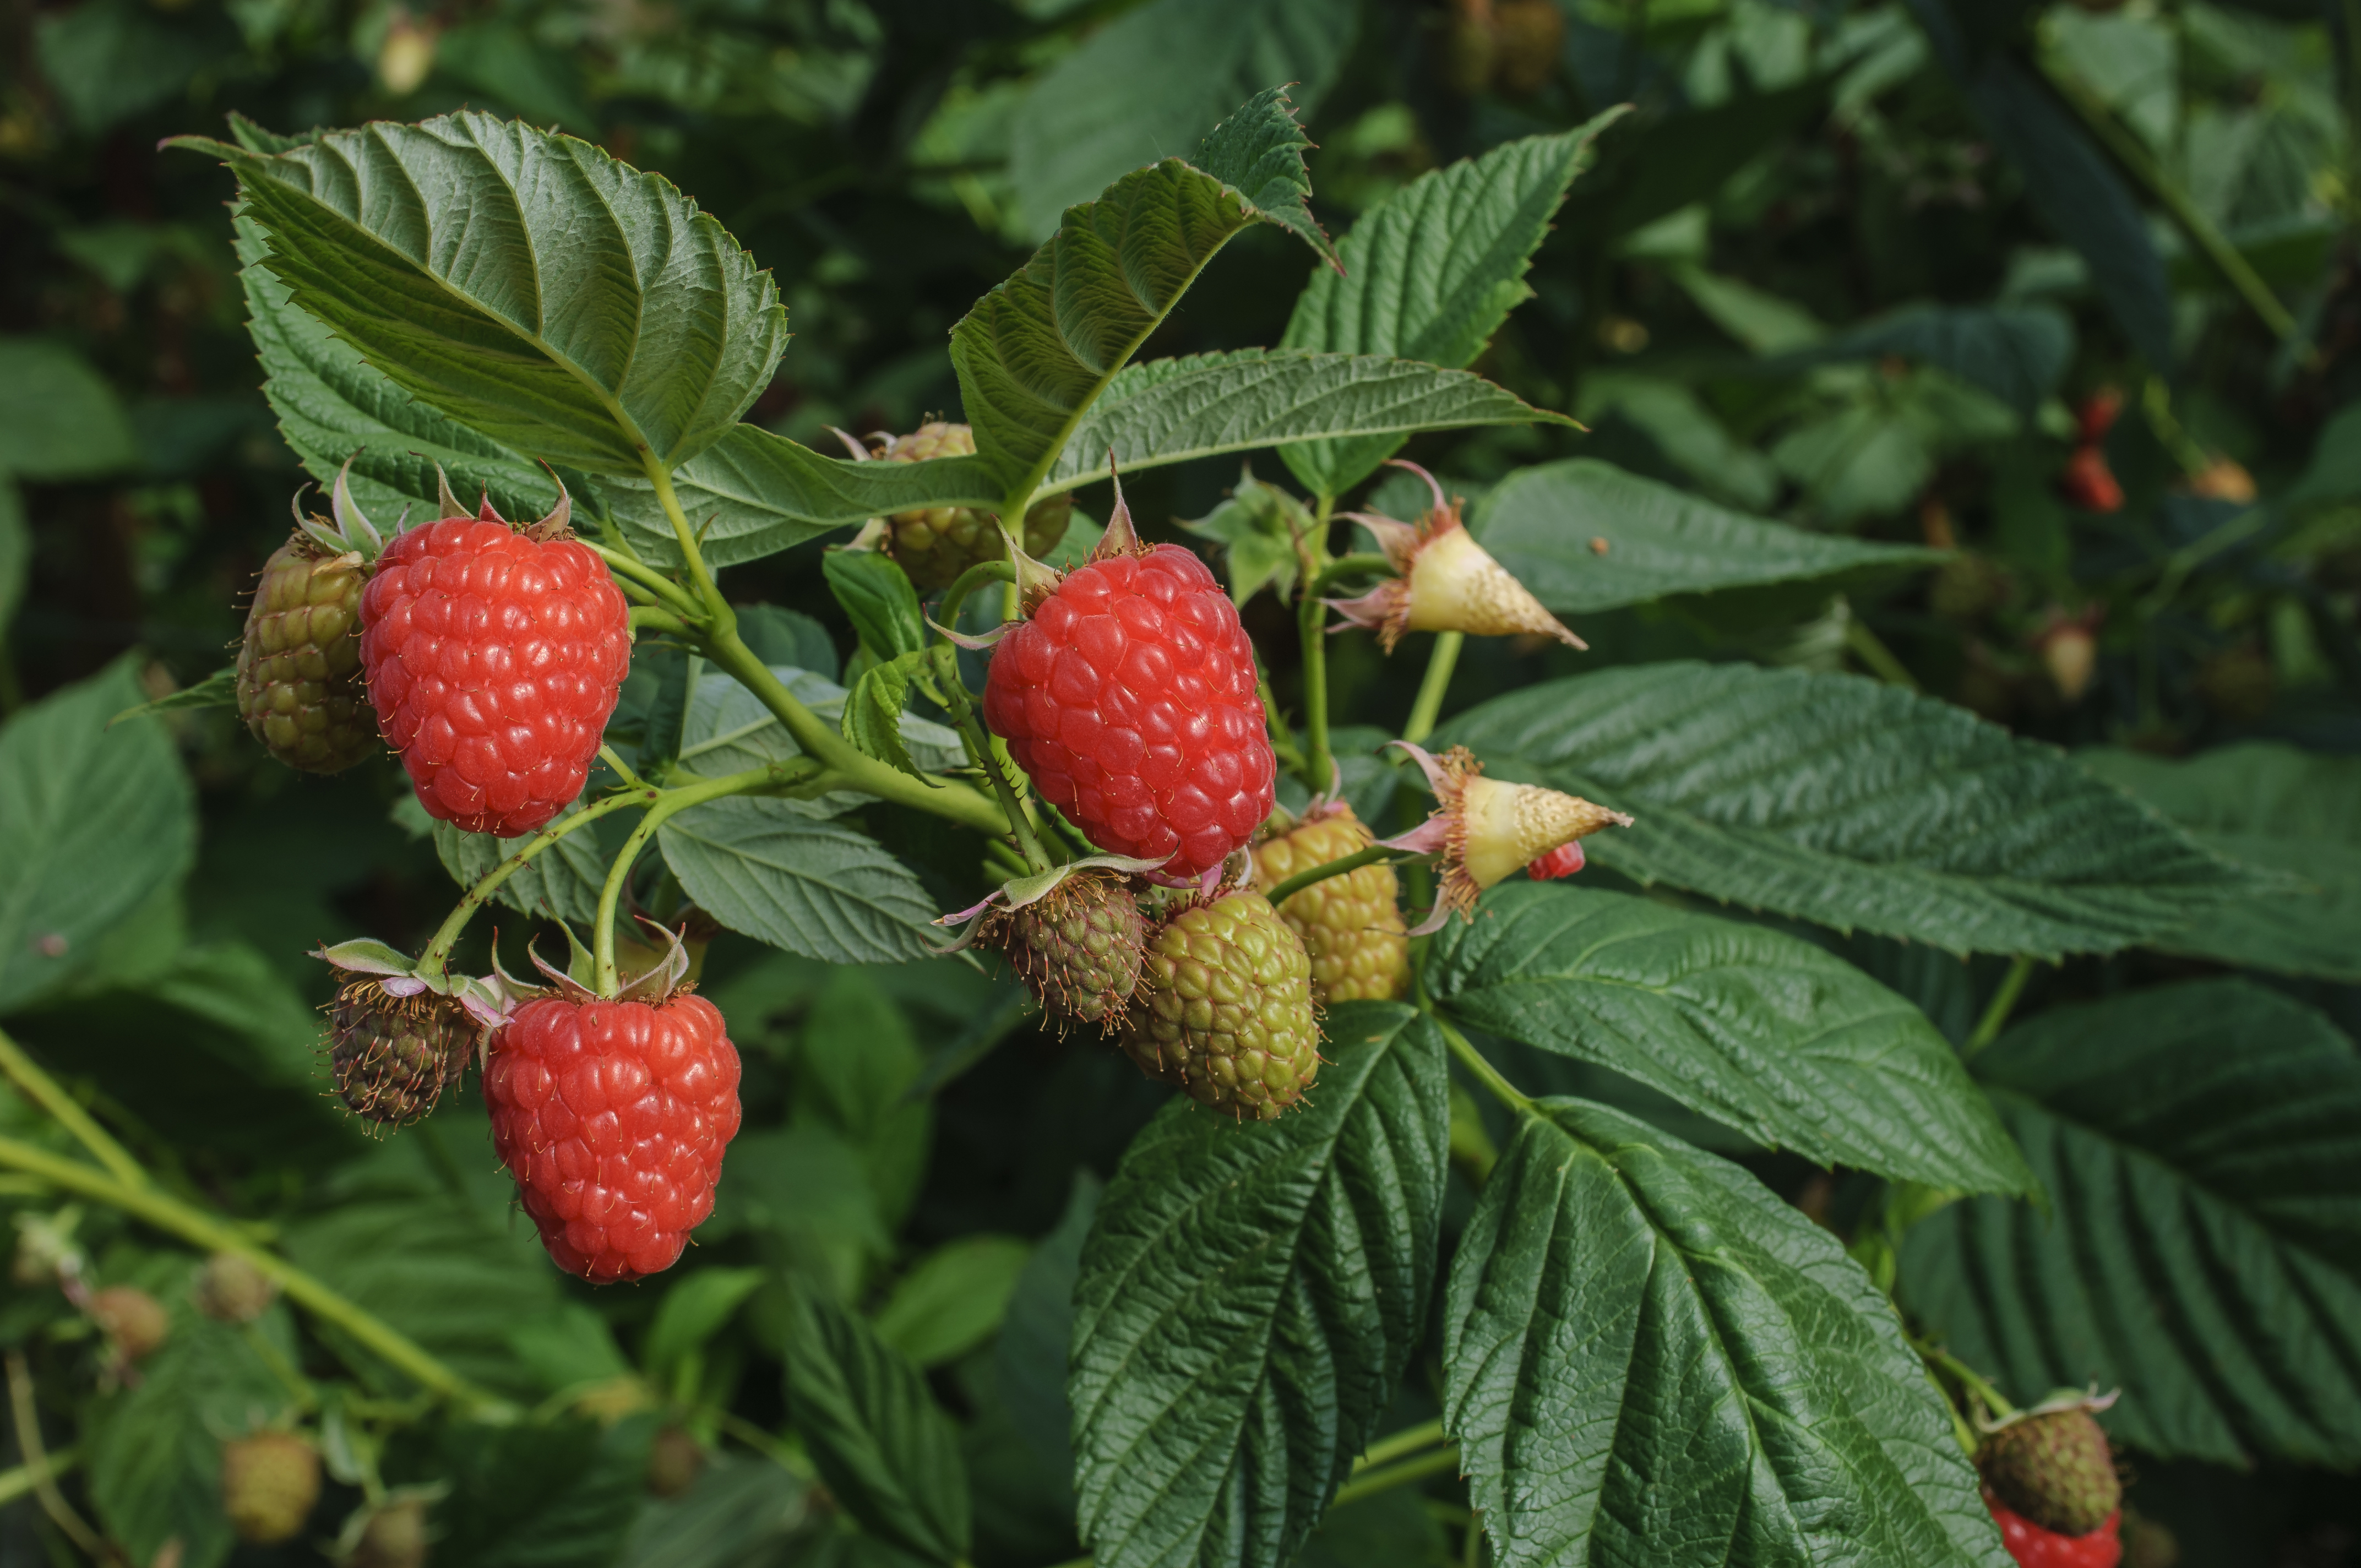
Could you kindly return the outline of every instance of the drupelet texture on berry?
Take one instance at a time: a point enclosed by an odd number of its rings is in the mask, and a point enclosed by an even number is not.
[[[400,535],[388,545],[361,598],[363,666],[383,738],[399,752],[424,810],[467,831],[513,838],[543,828],[580,794],[629,668],[628,606],[598,555],[571,538],[537,539],[499,519],[488,507],[478,518],[448,517]]]
[[[1406,927],[1399,908],[1399,879],[1392,867],[1379,862],[1327,879],[1291,895],[1277,913],[1302,939],[1310,958],[1312,998],[1320,1006],[1354,999],[1397,1000],[1408,994],[1410,982]],[[1266,894],[1290,877],[1367,849],[1373,839],[1347,805],[1339,803],[1309,814],[1295,826],[1254,846],[1255,884]]]
[[[1167,544],[1137,553],[1115,550],[1065,576],[994,652],[985,696],[985,718],[1039,791],[1104,850],[1152,860],[1170,855],[1162,873],[1181,879],[1210,871],[1247,843],[1273,806],[1276,769],[1259,699],[1253,649],[1234,606],[1203,563],[1185,549]]]
[[[1200,1103],[1242,1118],[1274,1119],[1298,1102],[1317,1076],[1319,1031],[1310,987],[1311,965],[1302,942],[1257,892],[1239,889],[1211,902],[1186,905],[1151,934],[1121,1044],[1143,1071],[1174,1083]]]
[[[483,1084],[497,1152],[518,1182],[522,1204],[559,1267],[596,1283],[631,1279],[662,1271],[677,1260],[692,1230],[710,1214],[726,1146],[740,1128],[740,1060],[717,1008],[697,995],[677,995],[661,1003],[544,997],[522,1005],[495,1038]]]
[[[2035,1524],[1987,1493],[1985,1502],[2001,1531],[2004,1548],[2020,1568],[2116,1568],[2123,1556],[2119,1512],[2109,1514],[2099,1527],[2081,1535],[2066,1535]]]

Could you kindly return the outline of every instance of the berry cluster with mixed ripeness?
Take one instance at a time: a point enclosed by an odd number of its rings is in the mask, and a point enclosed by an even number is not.
[[[1112,549],[1061,579],[1003,640],[993,656],[984,700],[985,718],[1039,791],[1102,850],[1160,861],[1170,879],[1192,878],[1218,867],[1259,829],[1274,804],[1276,767],[1259,697],[1253,648],[1231,602],[1202,561],[1175,545]]]
[[[1122,878],[1087,870],[1064,879],[1039,899],[1016,909],[988,908],[981,917],[980,940],[1003,951],[1018,978],[1031,990],[1052,1017],[1076,1019],[1110,1032],[1118,1025],[1134,993],[1139,977],[1148,925]]]
[[[740,1061],[719,1012],[702,997],[679,993],[654,1003],[553,994],[523,1003],[495,1036],[483,1084],[497,1153],[518,1182],[521,1200],[553,1259],[565,1270],[597,1283],[637,1278],[666,1269],[679,1257],[690,1232],[710,1214],[725,1147],[740,1127]]]
[[[997,522],[986,512],[965,507],[938,507],[895,513],[886,520],[885,548],[923,596],[947,589],[966,569],[986,562],[1005,560],[1007,554]],[[887,437],[874,457],[887,462],[911,462],[972,455],[976,447],[969,424],[929,422],[911,434]],[[1071,496],[1062,491],[1030,507],[1026,516],[1022,545],[1031,554],[1045,555],[1061,541],[1071,517]]]
[[[1313,1001],[1321,1005],[1349,1000],[1395,1000],[1408,994],[1410,975],[1406,927],[1399,908],[1399,878],[1391,866],[1380,862],[1322,881],[1290,896],[1278,910],[1280,918],[1301,938],[1309,956]],[[1290,878],[1369,848],[1373,839],[1347,805],[1340,802],[1313,809],[1294,826],[1257,844],[1253,850],[1256,885],[1267,894]]]
[[[628,606],[598,555],[564,533],[566,502],[550,516],[521,532],[486,505],[476,518],[448,516],[400,535],[387,547],[361,598],[362,660],[381,733],[398,753],[428,815],[470,831],[514,838],[543,828],[580,794],[629,669]]]

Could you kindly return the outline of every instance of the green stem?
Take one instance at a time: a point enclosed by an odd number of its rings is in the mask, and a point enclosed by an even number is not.
[[[1971,1060],[1991,1044],[2000,1034],[2021,994],[2032,971],[2034,961],[2030,957],[2019,956],[2013,959],[2009,970],[1960,1052],[1962,1061]]]
[[[1947,1376],[1969,1394],[1982,1401],[1995,1417],[2004,1417],[2015,1413],[2015,1408],[1987,1379],[1945,1349],[1912,1336],[1910,1342],[1922,1359],[1939,1377]]]
[[[0,1071],[34,1102],[76,1138],[115,1179],[135,1189],[148,1187],[150,1178],[139,1162],[95,1122],[83,1108],[4,1033],[0,1033]]]
[[[1043,849],[1023,801],[981,724],[956,666],[956,650],[949,643],[939,643],[936,648],[938,683],[945,697],[946,705],[972,755],[987,776],[1014,834],[1019,851],[1031,873],[1049,871],[1053,863]]]
[[[21,1464],[0,1474],[0,1507],[33,1492],[39,1483],[34,1470],[28,1464]],[[78,1450],[70,1448],[46,1455],[48,1476],[53,1477],[68,1474],[79,1461]]]
[[[1435,728],[1446,691],[1465,640],[1465,633],[1453,630],[1438,632],[1422,681],[1400,739],[1414,744],[1423,742]]]
[[[1394,1434],[1370,1445],[1354,1464],[1355,1475],[1446,1441],[1444,1423],[1438,1419]]]
[[[938,610],[939,624],[956,629],[958,617],[965,598],[977,587],[990,581],[1014,582],[1014,569],[1007,560],[982,562],[965,570],[957,577],[947,591]]]
[[[1313,579],[1308,592],[1309,597],[1317,598],[1326,593],[1339,582],[1354,576],[1393,575],[1394,568],[1390,560],[1381,554],[1357,553],[1337,557]]]
[[[669,467],[642,447],[642,466],[675,532],[676,545],[686,565],[702,614],[698,616],[713,632],[734,630],[735,613],[720,595],[701,554],[695,530],[690,526],[672,484]]]
[[[1537,1115],[1533,1101],[1519,1091],[1446,1019],[1437,1014],[1429,1014],[1443,1034],[1451,1051],[1478,1081],[1518,1115]]]
[[[134,1186],[100,1170],[13,1138],[0,1137],[0,1164],[38,1177],[56,1188],[105,1203],[207,1251],[238,1255],[278,1284],[290,1299],[336,1327],[423,1387],[461,1405],[502,1409],[503,1402],[468,1382],[399,1332],[308,1274],[254,1244],[233,1226],[149,1187]]]
[[[2115,159],[2144,185],[2277,338],[2292,341],[2299,330],[2298,323],[2249,263],[2178,186],[2136,136],[2122,125],[2094,92],[2046,49],[2040,62],[2049,80]]]
[[[667,609],[650,606],[637,606],[630,610],[628,620],[630,630],[635,641],[642,632],[653,631],[685,639],[694,635],[688,623]]]
[[[1455,1446],[1447,1446],[1411,1460],[1356,1476],[1337,1491],[1331,1508],[1340,1508],[1356,1500],[1400,1485],[1420,1481],[1439,1475],[1457,1473],[1461,1454]]]
[[[627,587],[634,585],[659,602],[690,621],[701,618],[702,609],[697,600],[675,583],[631,556],[613,548],[586,539],[578,541],[607,563],[610,570]]]
[[[658,793],[643,785],[626,793],[611,795],[551,824],[489,872],[467,893],[433,938],[419,962],[417,973],[431,980],[439,978],[445,973],[451,952],[470,918],[503,883],[550,846],[571,832],[615,810],[634,804],[651,804]]]
[[[1847,610],[1844,637],[1845,644],[1880,679],[1911,692],[1920,691],[1919,684],[1901,662],[1858,616]]]
[[[626,787],[631,789],[644,789],[652,787],[625,762],[610,745],[601,743],[598,756],[618,777]]]
[[[1397,852],[1382,845],[1374,845],[1321,865],[1312,867],[1279,883],[1267,895],[1269,903],[1276,908],[1296,894],[1324,880],[1351,872],[1365,866],[1388,861]]]
[[[1328,790],[1335,776],[1328,733],[1328,696],[1325,665],[1325,605],[1309,586],[1298,603],[1298,616],[1306,718],[1303,782],[1315,795]]]

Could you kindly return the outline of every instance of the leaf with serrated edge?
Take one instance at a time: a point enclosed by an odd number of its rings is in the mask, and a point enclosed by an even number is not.
[[[412,126],[379,122],[267,156],[193,137],[174,144],[218,155],[237,172],[247,214],[270,241],[265,265],[317,316],[405,391],[515,450],[600,473],[641,474],[643,453],[670,466],[720,439],[768,383],[786,337],[774,286],[720,226],[660,177],[631,169],[588,143],[467,111]]]
[[[1836,1239],[1736,1168],[1600,1105],[1554,1099],[1523,1122],[1488,1181],[1451,1268],[1444,1328],[1444,1426],[1460,1446],[1470,1493],[1501,1568],[1792,1562],[1883,1568],[2007,1568],[2008,1559],[1941,1406],[1891,1306]]]
[[[965,1561],[970,1547],[970,1498],[956,1429],[934,1401],[918,1369],[887,1345],[861,1320],[807,1291],[797,1291],[786,1341],[785,1376],[790,1418],[839,1503],[879,1539],[929,1561],[949,1565]]]
[[[679,761],[699,776],[713,777],[757,768],[802,754],[800,748],[764,702],[732,678],[707,670],[702,673],[690,699]],[[946,726],[905,714],[898,729],[903,744],[921,769],[935,772],[965,765],[967,758],[958,734]],[[794,696],[825,721],[840,722],[849,698],[847,689],[810,672],[784,666],[771,668]],[[838,816],[873,798],[854,791],[838,789],[813,799],[765,800],[766,807],[818,819]]]
[[[577,830],[557,840],[506,880],[493,895],[500,904],[521,912],[583,925],[594,924],[606,870],[594,826]],[[458,886],[470,887],[537,835],[530,834],[505,839],[460,830],[445,821],[434,824],[434,839],[439,860]],[[561,820],[579,809],[578,803],[561,813]]]
[[[664,858],[693,901],[726,927],[788,951],[835,963],[893,962],[937,956],[926,928],[938,912],[933,900],[913,873],[879,844],[849,828],[796,817],[772,801],[728,797],[693,807],[666,821],[657,833]]]
[[[2361,1069],[2353,1044],[2325,1016],[2278,992],[2241,980],[2188,982],[2049,1011],[2005,1034],[1973,1062],[2048,1195],[2048,1213],[1991,1198],[1951,1205],[1911,1229],[1902,1254],[1903,1299],[1957,1353],[2021,1399],[2093,1381],[2125,1394],[2102,1419],[2120,1440],[2152,1453],[2244,1465],[2256,1454],[2340,1468],[2361,1464]]]
[[[1950,950],[2054,956],[2066,951],[2110,951],[2177,931],[2251,885],[2251,873],[2207,851],[2161,817],[2080,770],[2055,748],[2022,740],[1958,707],[1858,677],[1678,662],[1618,669],[1537,685],[1483,704],[1443,727],[1434,745],[1468,744],[1498,776],[1546,784],[1635,815],[1637,825],[1587,840],[1593,860],[1631,876],[1827,924],[1926,942]]]
[[[900,735],[911,679],[928,659],[927,651],[917,650],[873,666],[860,676],[846,697],[840,729],[846,740],[862,752],[924,782],[928,776],[913,760]]]
[[[1366,213],[1340,244],[1341,269],[1316,271],[1299,298],[1281,344],[1286,348],[1391,355],[1456,369],[1473,362],[1515,306],[1532,294],[1524,275],[1570,185],[1593,159],[1598,134],[1630,110],[1623,104],[1572,130],[1509,142],[1477,158],[1422,175]],[[1371,474],[1404,438],[1389,434],[1293,445],[1281,450],[1290,469],[1312,492],[1338,495]]]
[[[1387,1407],[1422,1333],[1434,1275],[1447,1147],[1447,1079],[1439,1031],[1399,1003],[1346,1003],[1327,1015],[1328,1062],[1306,1104],[1274,1122],[1238,1125],[1176,1101],[1134,1142],[1097,1212],[1077,1288],[1070,1381],[1081,1529],[1101,1568],[1280,1568],[1303,1542]]]
[[[1789,1147],[1823,1165],[1841,1164],[1957,1190],[2029,1191],[2033,1178],[1948,1044],[1916,1007],[1826,950],[1784,933],[1683,911],[1624,894],[1521,882],[1492,889],[1471,923],[1452,921],[1438,937],[1427,966],[1427,986],[1447,1011],[1489,1032],[1611,1068],[1772,1146]]]
[[[1673,597],[1797,581],[1850,582],[1928,566],[1943,560],[1943,552],[1810,532],[1729,510],[1593,458],[1530,466],[1510,476],[1483,501],[1470,525],[1486,548],[1548,608],[1560,615],[1584,614]]]
[[[1123,177],[1094,200],[1068,209],[1056,234],[1014,276],[986,294],[953,329],[951,356],[978,452],[1006,493],[1030,497],[1091,406],[1225,243],[1251,224],[1279,220],[1221,180],[1174,157]],[[1206,138],[1223,149],[1224,162],[1268,183],[1268,172],[1256,148],[1287,148],[1301,164],[1301,133],[1286,109],[1285,94],[1273,91],[1250,101]]]

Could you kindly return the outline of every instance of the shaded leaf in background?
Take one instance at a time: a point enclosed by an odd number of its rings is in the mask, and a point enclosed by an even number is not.
[[[769,708],[745,686],[708,668],[701,672],[690,697],[680,761],[699,776],[713,777],[752,769],[802,754],[800,749]],[[899,738],[920,767],[937,771],[965,765],[965,752],[955,729],[906,714],[898,726]],[[810,672],[781,666],[772,670],[795,696],[825,721],[840,721],[849,695],[844,688]],[[818,818],[839,816],[871,798],[853,791],[831,791],[815,799],[766,799],[761,804],[769,812]]]
[[[566,1419],[505,1426],[454,1421],[441,1428],[431,1457],[422,1456],[436,1476],[449,1476],[453,1490],[433,1507],[434,1560],[438,1568],[561,1568],[611,1561],[642,1506],[653,1420],[632,1416],[606,1428],[587,1420]]]
[[[1077,1169],[1068,1201],[1058,1223],[1031,1253],[1011,1295],[994,1357],[999,1390],[1018,1435],[1049,1474],[1063,1477],[1072,1475],[1071,1409],[1066,1388],[1075,1287],[1080,1276],[1082,1255],[1103,1190],[1098,1179],[1087,1169]]]
[[[642,1510],[616,1561],[619,1568],[741,1568],[777,1549],[807,1520],[812,1510],[811,1486],[769,1458],[725,1452],[710,1454],[692,1487],[679,1497],[653,1501]]]
[[[667,820],[657,832],[663,856],[690,897],[726,927],[790,951],[841,964],[884,962],[934,956],[931,924],[939,910],[917,877],[877,842],[851,828],[766,808],[773,803],[729,797],[691,808]]]
[[[1796,86],[1739,96],[1719,104],[1635,121],[1613,139],[1611,159],[1576,192],[1564,217],[1564,225],[1576,233],[1612,236],[1629,233],[1714,193],[1737,171],[1761,155],[1762,149],[1800,126],[1827,103],[1828,87],[1812,81]]]
[[[2361,761],[2312,755],[2280,744],[2253,741],[2177,761],[2128,751],[2094,749],[2076,754],[2080,764],[2158,809],[2221,855],[2301,879],[2223,906],[2160,946],[2231,964],[2361,983]]]
[[[493,895],[499,903],[522,913],[594,927],[606,868],[595,826],[577,830],[558,840],[509,877]],[[458,829],[446,822],[436,821],[433,836],[438,858],[458,886],[468,889],[536,835],[502,839]],[[578,813],[579,802],[560,814],[560,818]]]
[[[1574,1562],[1637,1565],[1664,1563],[1668,1541],[1689,1562],[2007,1566],[2008,1559],[1934,1389],[1885,1299],[1834,1237],[1732,1166],[1600,1105],[1554,1099],[1521,1124],[1488,1181],[1451,1269],[1444,1330],[1444,1416],[1498,1562],[1509,1568]]]
[[[1082,45],[1037,80],[1017,112],[1012,129],[1010,170],[1024,228],[1034,236],[1052,234],[1069,205],[1088,201],[1128,170],[1185,152],[1206,127],[1257,93],[1285,82],[1306,117],[1317,108],[1341,67],[1355,32],[1358,8],[1347,0],[1153,0],[1093,32]],[[1240,184],[1248,200],[1263,200],[1260,192]]]
[[[1207,1568],[1280,1568],[1303,1543],[1391,1400],[1423,1329],[1435,1271],[1447,1145],[1447,1079],[1440,1031],[1399,1003],[1345,1003],[1327,1014],[1327,1063],[1308,1102],[1277,1122],[1232,1124],[1177,1099],[1132,1143],[1098,1211],[1076,1288],[1070,1380],[1081,1531],[1103,1568],[1196,1563]]]
[[[1800,369],[1816,365],[1895,356],[1928,364],[1994,396],[2023,415],[2031,415],[2056,389],[2073,354],[2075,340],[2071,320],[2052,305],[1970,307],[1914,305],[1845,329],[1814,345],[1778,356],[1766,368]]]
[[[1562,615],[1588,613],[1668,598],[1792,582],[1823,583],[1832,591],[1938,563],[1943,553],[1810,532],[1733,511],[1594,459],[1579,458],[1520,469],[1499,484],[1483,502],[1471,526],[1489,551],[1551,609]]]
[[[912,1092],[924,1063],[909,1018],[887,993],[875,971],[831,970],[814,996],[795,1051],[793,1072],[796,1093],[789,1126],[822,1125],[859,1150],[887,1227],[897,1230],[908,1217],[922,1180],[930,1146],[933,1105]]]
[[[1488,1032],[1609,1067],[1773,1147],[1788,1147],[1824,1166],[1844,1165],[1948,1189],[2025,1192],[2032,1177],[1947,1043],[1917,1008],[1826,950],[1778,931],[1687,913],[1624,894],[1522,882],[1496,888],[1482,902],[1474,923],[1454,920],[1435,938],[1425,983],[1448,1012]]]
[[[729,235],[660,177],[636,171],[588,144],[469,111],[410,126],[380,121],[269,156],[190,137],[178,145],[219,155],[237,171],[247,214],[271,241],[263,264],[293,290],[297,301],[412,395],[518,450],[596,471],[639,476],[643,452],[666,466],[683,462],[721,437],[768,381],[786,337],[775,289]]]
[[[0,730],[0,1014],[19,1007],[71,976],[87,959],[92,944],[151,894],[186,871],[194,854],[196,828],[194,794],[168,731],[153,719],[106,729],[108,718],[144,699],[130,656],[16,713]]]
[[[225,9],[197,8],[175,14],[131,0],[94,0],[40,16],[35,26],[33,45],[43,73],[83,134],[93,134],[186,92],[196,78],[221,71],[240,55],[240,38]]]
[[[0,469],[0,639],[6,636],[24,594],[29,572],[32,543],[30,531],[26,520],[21,492],[6,472]]]
[[[715,1266],[701,1269],[671,1278],[642,1349],[641,1363],[650,1381],[660,1389],[671,1388],[678,1373],[729,1321],[741,1305],[765,1279],[762,1269]]]
[[[1910,1230],[1903,1252],[1903,1299],[1956,1353],[2023,1399],[2092,1381],[2125,1395],[2103,1419],[2119,1440],[2149,1453],[2240,1464],[2265,1454],[2344,1468],[2361,1462],[2361,1065],[2352,1042],[2318,1012],[2247,981],[2188,982],[2049,1011],[2010,1031],[1973,1062],[2048,1193],[2050,1212],[1985,1198],[1951,1205]]]
[[[127,466],[137,461],[131,431],[114,389],[82,356],[65,345],[42,338],[0,337],[0,473],[28,480],[57,480],[91,477]]]
[[[1532,294],[1524,275],[1570,185],[1591,160],[1597,136],[1629,109],[1620,106],[1571,131],[1515,140],[1413,181],[1362,216],[1337,247],[1342,270],[1318,267],[1298,299],[1280,345],[1284,348],[1393,356],[1456,369],[1474,363],[1514,307]],[[1290,445],[1280,452],[1292,473],[1313,493],[1337,497],[1365,478],[1407,438],[1383,436]]]
[[[2178,932],[2253,886],[2252,873],[2209,852],[2166,819],[2079,769],[2055,748],[2019,740],[1960,708],[1859,677],[1668,662],[1542,684],[1483,704],[1442,727],[1434,745],[1466,744],[1504,777],[1543,784],[1635,814],[1636,824],[1587,840],[1593,859],[1645,883],[1664,882],[1721,900],[1967,952],[2110,951]]]
[[[1018,1237],[983,1234],[960,1237],[923,1255],[896,1281],[873,1316],[878,1337],[924,1369],[952,1361],[982,1344],[998,1330],[1033,1248]]]
[[[785,1355],[789,1417],[838,1503],[881,1540],[937,1563],[950,1564],[964,1561],[971,1546],[969,1495],[954,1426],[933,1399],[918,1369],[879,1340],[863,1321],[824,1300],[798,1293]]]
[[[769,666],[787,666],[818,674],[834,682],[840,671],[835,640],[825,626],[807,614],[771,605],[758,604],[736,607],[739,634],[757,658]]]

